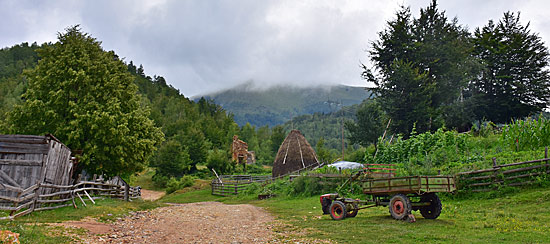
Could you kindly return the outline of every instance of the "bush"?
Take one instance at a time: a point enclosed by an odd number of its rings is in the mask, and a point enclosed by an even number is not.
[[[194,179],[192,176],[186,175],[178,179],[176,178],[170,178],[166,184],[166,193],[169,194],[183,188],[192,186],[194,183]]]
[[[206,161],[206,166],[210,169],[214,169],[216,170],[218,174],[224,174],[232,172],[234,168],[234,163],[230,161],[229,157],[227,152],[222,150],[215,149],[210,151],[209,150]]]
[[[311,196],[318,195],[330,192],[335,192],[335,191],[341,183],[339,182],[326,181],[315,177],[309,177],[301,176],[303,177],[298,177],[293,180],[290,185],[290,189],[289,193],[293,196]]]

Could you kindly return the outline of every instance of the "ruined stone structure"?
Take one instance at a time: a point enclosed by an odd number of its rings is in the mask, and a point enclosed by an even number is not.
[[[232,160],[238,163],[246,163],[248,159],[248,145],[245,141],[239,140],[237,135],[234,135],[231,150],[232,156]]]

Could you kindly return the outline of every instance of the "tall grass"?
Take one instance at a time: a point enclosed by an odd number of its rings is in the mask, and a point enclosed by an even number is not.
[[[540,115],[538,119],[528,118],[525,120],[515,120],[504,127],[501,137],[504,145],[518,151],[531,150],[547,146],[550,146],[550,119],[547,119]]]
[[[364,155],[366,163],[385,164],[396,164],[398,170],[397,175],[437,174],[439,170],[448,171],[452,163],[461,162],[467,163],[473,161],[478,161],[479,159],[477,155],[472,156],[464,152],[469,152],[472,146],[469,134],[460,134],[455,131],[446,131],[440,129],[433,133],[429,132],[418,134],[412,134],[410,138],[405,140],[400,136],[390,144],[388,141],[379,141],[378,152],[375,157],[369,154]]]

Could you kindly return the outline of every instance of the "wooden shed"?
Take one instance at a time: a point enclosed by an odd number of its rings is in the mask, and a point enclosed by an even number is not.
[[[0,135],[0,199],[5,200],[12,200],[18,197],[23,204],[31,195],[40,194],[47,194],[54,190],[50,188],[40,188],[38,184],[70,185],[73,167],[73,163],[71,160],[71,150],[52,135],[41,136],[27,135]]]

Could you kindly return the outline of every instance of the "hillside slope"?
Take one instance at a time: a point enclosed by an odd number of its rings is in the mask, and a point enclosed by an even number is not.
[[[196,97],[195,101],[202,97],[213,100],[216,104],[221,105],[225,110],[234,114],[234,120],[241,126],[248,123],[257,127],[267,125],[272,126],[285,123],[294,117],[306,114],[321,113],[327,113],[338,111],[343,105],[347,106],[361,103],[370,94],[362,87],[354,87],[341,85],[306,88],[283,86],[277,86],[266,89],[255,89],[253,83],[247,83],[233,88],[212,94]]]

